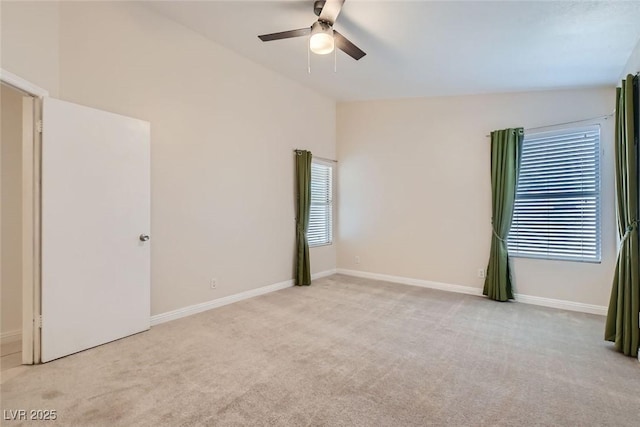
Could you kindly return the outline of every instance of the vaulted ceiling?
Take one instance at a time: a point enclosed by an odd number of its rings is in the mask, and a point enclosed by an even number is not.
[[[571,2],[567,1],[468,1],[460,2],[347,0],[334,27],[368,54],[358,62],[341,52],[337,53],[337,72],[334,72],[334,55],[311,55],[311,74],[307,70],[307,37],[263,43],[256,35],[310,26],[317,18],[313,12],[313,1],[237,1],[165,1],[144,3],[149,7],[239,54],[336,100],[354,100],[470,94],[614,85],[640,37],[640,1]]]

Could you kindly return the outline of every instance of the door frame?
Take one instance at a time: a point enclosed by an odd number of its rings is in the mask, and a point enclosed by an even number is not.
[[[42,112],[42,99],[49,96],[48,91],[4,69],[0,69],[0,81],[16,89],[29,97],[23,101],[22,180],[22,215],[23,219],[22,236],[22,364],[36,364],[41,363],[41,336],[40,332],[41,306],[41,167],[42,130],[41,126]]]

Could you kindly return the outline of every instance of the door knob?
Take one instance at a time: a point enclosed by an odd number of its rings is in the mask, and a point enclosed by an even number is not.
[[[141,234],[139,237],[140,241],[144,242],[149,240],[150,238],[150,236],[145,234]]]

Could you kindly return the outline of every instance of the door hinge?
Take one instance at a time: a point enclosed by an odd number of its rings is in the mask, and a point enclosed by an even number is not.
[[[36,129],[38,133],[42,133],[43,131],[43,122],[40,118],[36,123]]]
[[[37,315],[34,320],[35,326],[35,327],[40,328],[42,328],[43,323],[42,319],[42,315]]]

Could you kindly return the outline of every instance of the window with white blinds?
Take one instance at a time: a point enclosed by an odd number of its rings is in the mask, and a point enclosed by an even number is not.
[[[327,245],[332,243],[333,207],[332,193],[333,169],[331,165],[313,162],[311,168],[311,199],[309,225],[307,235],[308,244],[312,246]]]
[[[592,262],[600,262],[601,257],[600,232],[600,126],[592,126],[544,133],[525,134],[512,225],[508,240],[508,248],[510,255],[525,257]]]

